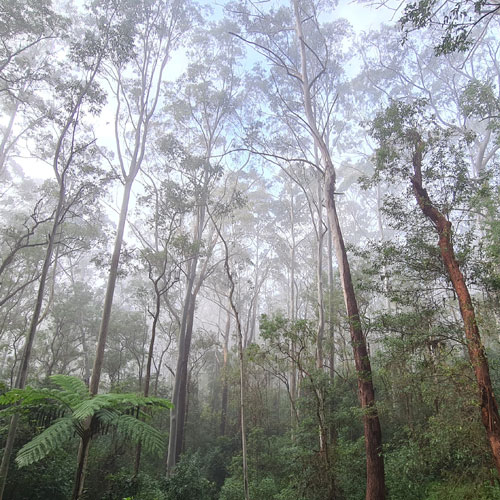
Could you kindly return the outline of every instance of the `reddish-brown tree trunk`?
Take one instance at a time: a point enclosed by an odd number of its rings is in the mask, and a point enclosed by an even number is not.
[[[479,389],[479,396],[482,421],[486,431],[497,471],[500,476],[500,418],[489,372],[489,365],[481,339],[470,294],[457,260],[455,256],[451,235],[451,223],[433,204],[427,192],[423,187],[421,170],[423,143],[419,140],[415,146],[413,161],[414,175],[411,180],[416,199],[424,215],[432,221],[439,236],[438,244],[443,262],[457,296],[462,317],[469,356],[475,375]]]
[[[365,339],[362,328],[347,255],[338,219],[334,197],[335,185],[334,173],[328,168],[325,174],[325,196],[330,227],[333,236],[340,276],[349,323],[356,370],[358,378],[358,395],[363,412],[366,458],[366,476],[367,480],[366,495],[366,500],[385,500],[385,487],[384,464],[382,452],[382,439],[381,428],[375,403],[375,394],[372,379],[371,367]]]
[[[303,19],[307,18],[306,13],[302,11],[299,0],[292,0],[295,20],[295,30],[298,38],[301,64],[300,73],[304,110],[308,126],[314,142],[320,153],[322,165],[324,169],[324,194],[329,225],[333,237],[335,250],[350,328],[351,340],[358,379],[358,392],[363,415],[365,439],[367,484],[366,489],[366,500],[385,500],[385,480],[381,429],[375,401],[370,362],[365,339],[361,326],[360,318],[344,241],[337,214],[335,196],[336,175],[329,148],[317,125],[311,94],[312,83],[309,79],[306,53],[308,49],[302,27]]]

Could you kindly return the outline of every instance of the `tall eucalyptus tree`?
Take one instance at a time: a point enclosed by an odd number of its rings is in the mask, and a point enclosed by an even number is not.
[[[61,227],[72,206],[79,201],[95,180],[92,177],[95,172],[85,172],[86,167],[95,163],[95,148],[91,147],[95,141],[82,131],[81,122],[85,113],[95,113],[102,103],[103,95],[96,81],[104,60],[109,54],[116,39],[116,29],[118,16],[118,6],[112,3],[106,3],[93,9],[90,16],[93,27],[86,27],[83,41],[72,40],[66,67],[67,74],[55,75],[57,84],[53,114],[54,118],[54,133],[41,137],[39,147],[42,151],[42,156],[50,159],[58,190],[57,201],[52,217],[52,226],[47,237],[45,255],[39,278],[37,296],[25,341],[21,362],[15,384],[15,388],[25,388],[32,350],[40,319],[49,272],[60,237]],[[17,414],[12,417],[0,469],[0,499],[2,496],[15,437],[19,417]],[[76,65],[75,73],[70,69],[69,64]]]
[[[116,156],[118,161],[117,176],[123,184],[123,191],[115,240],[108,277],[102,318],[97,341],[96,352],[89,387],[92,396],[98,393],[117,277],[130,199],[134,182],[145,158],[153,120],[161,102],[163,83],[168,63],[173,52],[180,44],[183,36],[190,26],[191,16],[191,8],[189,3],[173,0],[166,2],[159,1],[149,2],[134,2],[126,6],[123,13],[128,15],[128,28],[135,42],[130,54],[122,53],[117,55],[107,67],[107,77],[115,99],[115,119],[114,124]],[[77,463],[73,499],[78,499],[82,495],[87,458],[92,435],[90,420],[82,433]]]
[[[380,145],[377,155],[377,173],[385,179],[389,174],[392,179],[407,178],[418,206],[424,216],[430,223],[431,229],[439,235],[437,244],[444,271],[447,275],[456,295],[462,319],[467,349],[471,365],[475,375],[479,394],[478,401],[483,425],[486,431],[497,473],[500,474],[500,416],[491,378],[489,364],[479,330],[478,320],[467,281],[463,271],[464,263],[456,257],[457,230],[454,226],[455,210],[460,210],[470,196],[470,183],[464,174],[468,167],[463,157],[461,144],[451,134],[440,134],[433,129],[432,122],[415,106],[402,103],[393,103],[385,112],[378,115],[374,122],[374,134]],[[448,170],[452,170],[454,175],[447,178],[445,190],[436,189],[436,168],[444,178]],[[422,124],[427,124],[428,130],[422,130]]]
[[[323,187],[327,215],[334,245],[350,330],[358,381],[358,395],[363,412],[366,458],[366,500],[381,500],[385,498],[384,463],[382,453],[382,439],[368,352],[355,292],[347,253],[337,212],[336,171],[332,157],[331,134],[339,135],[340,131],[332,128],[332,118],[337,99],[322,100],[321,82],[326,78],[330,80],[341,75],[341,67],[336,67],[333,59],[337,55],[331,50],[339,50],[332,40],[341,38],[347,29],[342,22],[324,28],[319,21],[319,3],[312,1],[293,0],[289,8],[283,7],[267,12],[258,9],[252,10],[241,4],[235,10],[245,25],[245,34],[238,35],[249,43],[271,63],[273,80],[282,103],[281,112],[296,123],[296,129],[302,131],[309,139],[309,165],[323,175]],[[319,153],[320,165],[316,163],[312,152],[315,147]]]
[[[172,474],[182,450],[186,412],[188,364],[191,344],[197,295],[209,271],[210,256],[218,236],[208,223],[207,206],[211,201],[211,193],[215,184],[222,174],[222,155],[228,147],[227,141],[239,94],[239,78],[237,74],[237,61],[240,54],[239,48],[227,34],[226,20],[222,22],[192,36],[192,50],[189,54],[191,61],[186,73],[178,82],[179,88],[175,93],[174,110],[174,131],[184,136],[184,147],[194,161],[191,171],[185,170],[184,174],[189,178],[193,188],[195,203],[192,238],[193,253],[187,264],[185,291],[178,345],[178,355],[173,396],[167,462],[167,473]],[[200,251],[205,247],[205,259]]]

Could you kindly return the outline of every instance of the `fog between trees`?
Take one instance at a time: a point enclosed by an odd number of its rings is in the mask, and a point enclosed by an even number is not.
[[[113,0],[72,4],[28,0],[0,1],[0,179],[0,360],[3,458],[0,467],[0,499],[274,500],[495,499],[500,497],[500,420],[495,394],[500,378],[500,235],[499,216],[500,78],[497,4],[485,2],[423,2],[404,5],[351,6],[353,28],[332,2],[302,0],[209,4],[171,0]],[[394,22],[363,32],[355,17],[365,15],[386,18]]]

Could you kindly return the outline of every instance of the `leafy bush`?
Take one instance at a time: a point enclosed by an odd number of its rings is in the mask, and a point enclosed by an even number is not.
[[[472,482],[462,483],[454,481],[450,481],[446,482],[434,483],[428,488],[428,494],[425,498],[425,500],[498,500],[500,497],[500,487],[498,484],[494,485],[485,482],[481,483]]]
[[[174,475],[167,479],[165,487],[166,495],[167,500],[216,500],[216,487],[214,483],[208,480],[205,476],[203,462],[199,454],[196,453],[192,455],[184,455],[176,466]]]

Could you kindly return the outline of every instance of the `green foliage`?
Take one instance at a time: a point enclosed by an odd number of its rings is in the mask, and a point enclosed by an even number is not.
[[[488,0],[418,0],[407,4],[400,21],[405,31],[406,38],[409,31],[426,27],[438,28],[440,35],[440,40],[434,47],[436,55],[447,54],[466,51],[471,48],[474,43],[473,31],[476,26],[484,22],[489,22],[489,18],[498,11]]]
[[[164,451],[165,441],[163,434],[145,422],[129,415],[116,415],[110,422],[116,429],[118,433],[126,439],[129,439],[132,443],[137,444],[141,443],[145,450],[150,452],[160,457]]]
[[[39,389],[28,387],[22,390],[15,389],[0,396],[0,405],[9,405],[9,408],[2,410],[3,414],[10,414],[26,408],[31,411],[42,403],[47,403],[51,412],[55,408],[66,415],[54,422],[40,434],[21,448],[16,457],[16,463],[21,467],[37,462],[59,448],[77,434],[81,434],[90,420],[90,427],[93,435],[102,434],[111,428],[126,439],[135,444],[141,443],[145,450],[160,456],[164,450],[164,439],[163,434],[145,422],[126,413],[131,411],[146,418],[145,412],[139,412],[140,407],[159,408],[172,408],[171,403],[160,398],[138,396],[134,394],[99,394],[92,397],[83,382],[74,377],[62,375],[55,375],[49,378],[52,383],[60,387],[60,389],[43,388]]]
[[[492,116],[497,117],[500,109],[500,103],[493,86],[490,82],[482,82],[478,80],[473,80],[468,83],[463,92],[460,101],[461,108],[463,113],[467,118],[472,117],[477,117],[480,119],[486,119]]]
[[[130,472],[127,467],[115,473],[107,475],[106,480],[109,486],[106,492],[99,497],[99,500],[167,500],[166,493],[164,490],[163,481],[155,478],[148,474],[141,473],[136,477],[131,477]],[[100,490],[102,494],[102,483]]]
[[[58,453],[54,453],[49,457],[39,462],[33,464],[29,467],[17,468],[13,462],[11,465],[11,474],[9,475],[4,494],[5,500],[67,500],[71,495],[74,477],[75,459],[77,448],[72,446],[60,449]],[[22,438],[27,438],[28,427],[22,431]]]
[[[165,488],[167,500],[215,500],[215,484],[208,480],[204,475],[204,465],[199,454],[196,453],[192,455],[184,455],[176,466],[175,474],[166,481]]]
[[[64,417],[54,423],[40,434],[34,438],[19,451],[16,457],[16,462],[19,467],[23,467],[29,465],[42,459],[55,450],[59,448],[75,435],[75,428],[73,419],[70,417]]]
[[[497,483],[471,481],[466,482],[460,481],[447,481],[443,483],[436,482],[431,484],[428,490],[425,500],[497,500],[500,496],[500,487]]]

